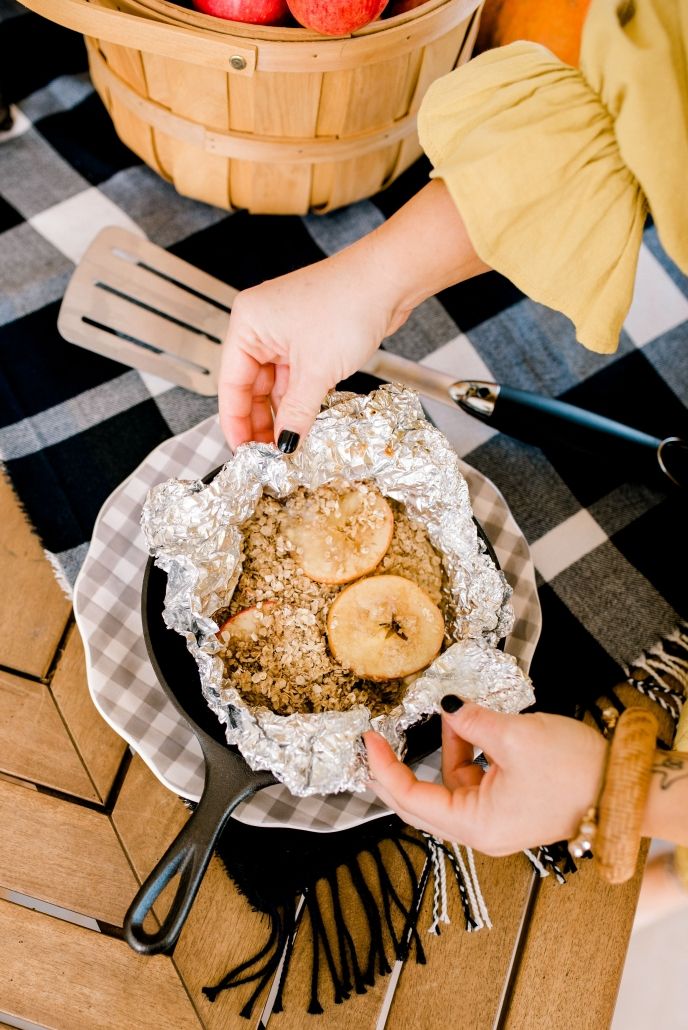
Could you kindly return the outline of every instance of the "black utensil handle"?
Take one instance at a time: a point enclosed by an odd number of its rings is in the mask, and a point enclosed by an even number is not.
[[[493,415],[486,422],[517,437],[524,429],[538,438],[532,441],[545,446],[551,443],[560,443],[594,452],[623,454],[630,458],[647,458],[656,466],[657,462],[656,454],[660,439],[606,417],[562,401],[506,386],[501,386],[494,407]]]
[[[504,385],[479,381],[459,381],[450,388],[450,396],[462,409],[493,427],[516,438],[543,448],[560,446],[588,453],[592,457],[621,464],[635,475],[660,480],[664,471],[658,458],[661,439],[609,418],[562,401]]]
[[[197,808],[138,891],[125,917],[124,928],[126,941],[137,952],[147,955],[170,952],[176,943],[197,893],[213,852],[214,846],[230,815],[239,803],[249,798],[260,789],[276,782],[270,773],[252,773],[239,758],[236,770],[227,770],[226,764],[219,770],[214,767],[214,763],[206,763],[206,781],[203,794]],[[151,932],[144,930],[143,923],[167,885],[175,875],[179,875],[179,883],[168,911],[158,929]],[[233,771],[243,772],[242,765],[246,771],[238,783]],[[231,759],[237,757],[227,752]]]

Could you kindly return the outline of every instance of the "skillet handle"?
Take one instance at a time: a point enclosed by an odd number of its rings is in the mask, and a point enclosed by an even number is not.
[[[126,941],[138,953],[148,955],[172,952],[197,893],[217,840],[229,817],[239,803],[249,798],[260,789],[277,782],[269,772],[253,773],[240,756],[223,748],[222,761],[215,754],[211,762],[206,752],[206,779],[203,794],[197,808],[138,891],[125,917],[124,930]],[[159,928],[151,933],[143,929],[143,922],[174,875],[179,875],[179,882],[168,911]]]

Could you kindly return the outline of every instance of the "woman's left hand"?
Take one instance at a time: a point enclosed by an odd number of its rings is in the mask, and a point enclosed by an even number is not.
[[[364,734],[371,776],[369,787],[409,824],[445,840],[455,840],[489,855],[499,856],[573,837],[585,812],[597,800],[607,744],[598,732],[574,719],[544,714],[508,715],[466,702],[457,712],[442,715],[442,785],[418,781],[410,768],[398,760],[385,740],[373,731]],[[474,744],[484,751],[489,763],[486,772],[473,763]]]

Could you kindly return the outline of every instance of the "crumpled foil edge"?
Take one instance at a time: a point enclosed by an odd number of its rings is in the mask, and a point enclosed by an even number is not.
[[[163,617],[167,626],[183,635],[198,666],[203,696],[225,728],[228,744],[236,744],[253,770],[268,769],[297,796],[364,790],[368,772],[361,734],[372,727],[382,733],[400,757],[404,755],[406,730],[439,710],[440,698],[449,691],[499,711],[519,711],[533,702],[532,686],[513,658],[495,647],[512,627],[511,589],[488,555],[473,518],[468,491],[456,454],[444,436],[426,420],[416,393],[392,383],[366,396],[333,392],[298,452],[288,458],[271,445],[243,444],[210,483],[173,479],[151,488],[140,519],[150,552],[168,577]],[[454,641],[407,689],[401,701],[391,712],[372,718],[366,706],[358,705],[347,711],[279,716],[265,708],[250,708],[225,678],[213,613],[227,606],[241,573],[241,526],[254,511],[263,491],[281,499],[301,485],[311,490],[334,479],[374,480],[383,494],[397,500],[424,525],[443,558],[449,589],[445,602],[445,618]]]

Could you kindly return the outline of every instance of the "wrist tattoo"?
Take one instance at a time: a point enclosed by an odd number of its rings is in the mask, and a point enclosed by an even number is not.
[[[679,780],[688,778],[688,754],[683,753],[673,752],[657,758],[651,769],[652,775],[657,775],[660,779],[660,790],[667,790],[675,783]]]

